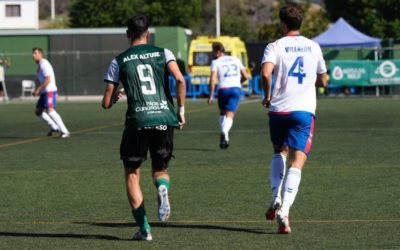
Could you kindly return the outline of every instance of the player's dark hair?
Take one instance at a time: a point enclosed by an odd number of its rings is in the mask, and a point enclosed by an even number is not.
[[[39,47],[34,47],[32,50],[32,52],[39,51],[43,56],[43,49]]]
[[[304,14],[304,10],[303,9],[299,4],[291,2],[290,2],[286,4],[280,9],[279,16],[280,20],[286,25],[289,31],[294,30],[299,30],[302,24]]]
[[[148,31],[149,25],[149,20],[147,16],[140,14],[137,15],[135,15],[128,19],[127,23],[127,30],[128,36],[129,34],[132,39],[137,39],[141,37],[142,35]]]
[[[225,52],[225,49],[222,43],[218,42],[213,42],[212,45],[212,51],[215,52],[222,51],[220,52]]]

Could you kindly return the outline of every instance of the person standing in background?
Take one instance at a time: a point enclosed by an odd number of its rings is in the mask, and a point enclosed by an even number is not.
[[[32,55],[33,59],[37,64],[37,72],[36,83],[38,86],[32,94],[34,96],[39,96],[35,112],[37,116],[49,126],[50,132],[46,135],[51,136],[57,133],[61,133],[60,138],[70,138],[70,133],[66,127],[60,115],[59,115],[56,110],[58,93],[57,95],[57,89],[54,71],[52,66],[48,60],[44,58],[43,51],[41,48],[36,47],[32,49]]]

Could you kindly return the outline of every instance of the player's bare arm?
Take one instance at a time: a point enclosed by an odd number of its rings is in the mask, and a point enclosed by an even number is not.
[[[211,73],[209,83],[209,93],[208,104],[212,106],[214,93],[215,89],[215,86],[217,82],[217,71],[211,71]]]
[[[34,96],[38,96],[42,90],[46,88],[46,86],[50,83],[51,79],[50,76],[46,76],[43,82],[43,83],[40,84],[32,94]],[[40,83],[39,80],[38,82]]]
[[[242,83],[248,80],[250,77],[246,69],[247,68],[243,68],[242,70],[241,68],[241,83]]]
[[[108,109],[112,107],[112,106],[115,102],[115,95],[118,87],[113,83],[111,82],[107,82],[102,102],[102,106],[104,109]]]
[[[316,87],[327,87],[328,85],[328,78],[327,73],[322,73],[324,74],[317,74],[316,85],[315,83]]]
[[[272,83],[272,74],[275,66],[273,63],[267,62],[263,64],[261,73],[262,79],[262,86],[264,90],[264,98],[262,102],[262,105],[267,108],[269,108],[270,103],[271,99]]]
[[[177,87],[177,99],[178,105],[179,125],[181,130],[185,124],[185,118],[184,114],[185,112],[184,105],[185,107],[186,87],[186,83],[184,78],[178,67],[177,63],[174,61],[170,61],[167,66],[169,73],[173,76],[176,81]]]

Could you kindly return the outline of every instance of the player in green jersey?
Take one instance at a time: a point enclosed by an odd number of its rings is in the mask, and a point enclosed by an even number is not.
[[[118,84],[122,83],[127,99],[128,108],[126,114],[125,127],[120,148],[120,156],[124,165],[127,194],[133,217],[141,229],[132,238],[136,240],[153,240],[144,205],[143,195],[139,184],[140,176],[140,166],[146,159],[149,150],[152,161],[152,177],[157,190],[159,205],[159,221],[166,221],[169,217],[171,209],[168,197],[170,178],[167,170],[169,161],[172,157],[173,145],[173,132],[176,127],[182,128],[185,123],[184,109],[186,90],[185,81],[178,67],[175,57],[170,50],[148,45],[147,42],[150,34],[148,30],[149,24],[148,18],[143,15],[135,15],[127,21],[127,34],[131,47],[120,54],[112,61],[104,77],[106,87],[102,103],[103,108],[108,109],[121,98],[121,93],[118,89]],[[175,110],[172,97],[170,91],[168,77],[170,73],[175,78],[177,85],[178,114]]]

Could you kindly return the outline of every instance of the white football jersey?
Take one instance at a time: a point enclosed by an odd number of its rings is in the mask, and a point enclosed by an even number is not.
[[[37,77],[41,84],[44,82],[45,78],[45,77],[50,76],[50,82],[42,92],[46,91],[49,92],[57,91],[57,88],[55,80],[55,76],[53,68],[48,60],[43,58],[39,63],[38,65],[37,72]]]
[[[216,71],[218,75],[219,81],[219,88],[241,87],[241,71],[244,67],[242,63],[238,58],[228,55],[224,55],[212,61],[211,67],[211,71]]]
[[[313,41],[302,36],[286,36],[272,43],[268,44],[265,49],[262,64],[269,62],[275,64],[274,75],[276,80],[272,90],[270,107],[270,111],[277,112],[306,111],[315,114],[316,104],[316,95],[315,86],[317,74],[321,74],[327,71],[320,46]]]

